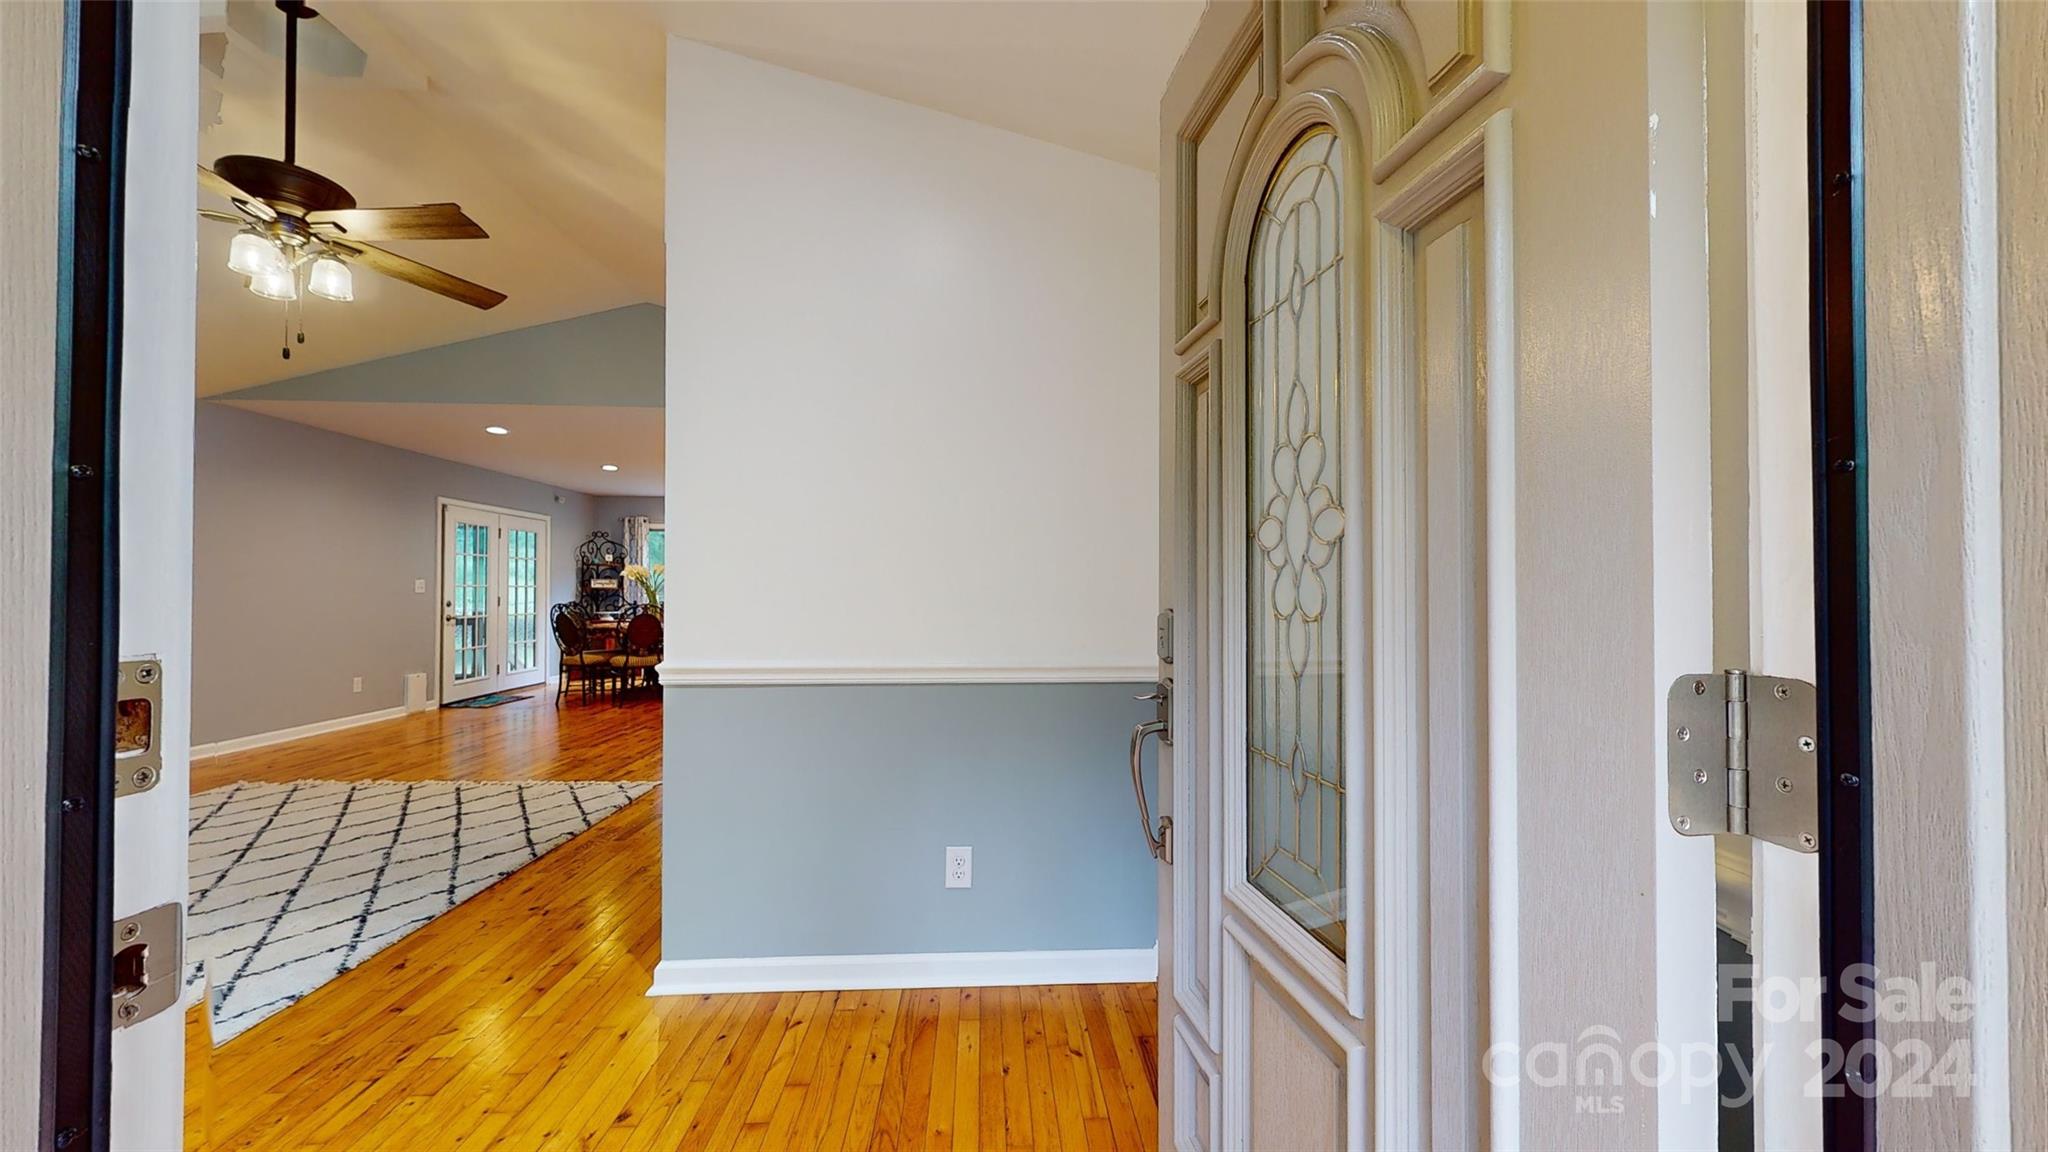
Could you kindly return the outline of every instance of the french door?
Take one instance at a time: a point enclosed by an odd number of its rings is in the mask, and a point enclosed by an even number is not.
[[[545,636],[549,597],[549,519],[541,516],[444,500],[441,505],[442,535],[440,701],[446,704],[480,695],[543,682],[547,674],[548,641]]]

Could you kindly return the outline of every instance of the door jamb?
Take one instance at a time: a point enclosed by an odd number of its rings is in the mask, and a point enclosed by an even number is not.
[[[119,410],[122,348],[122,244],[131,11],[129,4],[71,1],[66,5],[58,200],[56,360],[53,369],[56,438],[53,442],[49,774],[44,803],[47,828],[39,1143],[46,1148],[105,1150],[109,1141],[111,1067],[114,795],[112,776],[117,620]]]
[[[1875,1079],[1867,1056],[1875,1042],[1875,1022],[1850,1011],[1848,976],[1874,962],[1874,867],[1870,679],[1870,616],[1864,392],[1864,252],[1862,120],[1862,12],[1860,0],[1808,0],[1810,336],[1814,484],[1816,674],[1820,733],[1819,888],[1822,1037],[1834,1052],[1859,1054],[1857,1062],[1823,1060],[1831,1075],[1822,1102],[1823,1146],[1831,1152],[1877,1148]]]

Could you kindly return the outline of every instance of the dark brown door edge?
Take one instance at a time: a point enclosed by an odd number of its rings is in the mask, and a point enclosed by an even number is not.
[[[121,350],[122,218],[130,17],[127,2],[71,0],[66,5],[59,202],[51,614],[51,674],[45,914],[40,1143],[43,1148],[98,1151],[108,1147],[110,1056],[113,807],[112,758],[116,657],[117,447]]]
[[[1822,978],[1822,1037],[1829,1053],[1845,1053],[1843,1061],[1824,1057],[1823,1141],[1829,1152],[1877,1149],[1873,1022],[1855,1011],[1848,978],[1874,961],[1867,475],[1864,394],[1862,72],[1862,0],[1808,0],[1811,329],[1810,334],[1814,483],[1817,683],[1821,737],[1819,837],[1819,953]]]

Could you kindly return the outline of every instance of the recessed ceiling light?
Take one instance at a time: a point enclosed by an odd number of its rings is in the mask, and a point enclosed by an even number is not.
[[[615,472],[619,470],[619,467],[615,464],[608,463],[601,465],[602,470],[608,472]]]
[[[503,436],[509,434],[509,430],[504,427],[495,425],[486,426],[484,430],[489,434],[499,436]]]

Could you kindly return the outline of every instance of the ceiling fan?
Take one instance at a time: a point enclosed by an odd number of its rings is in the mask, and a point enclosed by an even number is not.
[[[359,209],[352,195],[336,181],[296,163],[298,23],[319,15],[302,0],[275,0],[286,17],[284,159],[228,154],[197,170],[201,187],[230,199],[237,213],[200,209],[201,217],[240,226],[229,250],[229,268],[248,278],[248,288],[259,297],[291,303],[300,300],[301,290],[329,300],[353,300],[351,265],[356,265],[481,309],[490,309],[508,298],[504,294],[376,246],[370,241],[489,238],[486,232],[453,203]],[[296,341],[305,342],[302,327]]]

